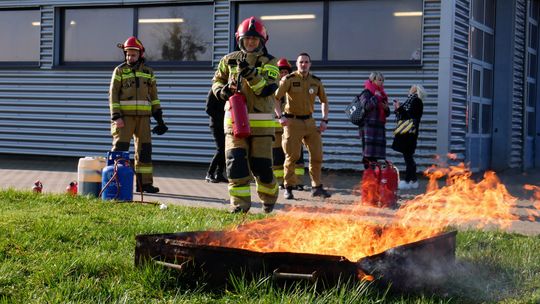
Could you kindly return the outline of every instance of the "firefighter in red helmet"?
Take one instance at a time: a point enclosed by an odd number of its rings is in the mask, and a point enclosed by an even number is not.
[[[226,101],[225,108],[225,148],[227,175],[229,182],[229,191],[231,206],[231,213],[248,212],[251,206],[251,196],[250,185],[251,175],[255,176],[257,193],[263,204],[263,209],[267,214],[273,210],[278,194],[278,187],[272,169],[272,143],[274,135],[274,93],[278,86],[279,71],[276,65],[277,60],[267,52],[265,44],[269,38],[264,25],[258,18],[251,17],[242,21],[235,35],[240,51],[235,51],[224,56],[220,61],[212,81],[212,89],[215,95]],[[233,133],[233,122],[231,118],[231,103],[229,99],[238,89],[245,97],[251,133],[249,137],[243,138],[235,137]]]
[[[114,69],[109,90],[109,103],[112,123],[111,132],[113,139],[113,151],[128,151],[132,137],[134,137],[135,147],[136,190],[151,193],[159,193],[159,188],[153,185],[152,147],[151,142],[150,115],[158,122],[151,132],[160,135],[164,134],[168,129],[163,119],[163,114],[157,92],[156,80],[153,69],[144,64],[144,46],[136,37],[131,36],[124,43],[116,45],[124,51],[125,61]]]
[[[283,190],[285,153],[282,147],[282,142],[283,128],[277,118],[275,129],[275,140],[273,146],[273,170],[279,185]],[[305,173],[305,167],[303,153],[303,145],[300,148],[300,157],[296,163],[295,174],[297,180],[295,184],[297,190],[303,190],[304,186],[302,181]],[[277,63],[280,74],[280,79],[282,79],[289,74],[292,73],[292,66],[286,58],[280,58]],[[283,108],[285,104],[285,96],[279,100],[276,99],[276,108]]]

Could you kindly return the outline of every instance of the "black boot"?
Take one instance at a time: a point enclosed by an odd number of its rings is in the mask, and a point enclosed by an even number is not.
[[[263,212],[267,214],[272,212],[274,208],[275,205],[273,204],[264,204],[263,202]]]
[[[154,186],[151,184],[144,184],[146,185],[142,185],[142,191],[148,193],[157,193],[159,192],[159,188]]]
[[[293,187],[291,186],[287,186],[284,193],[284,198],[288,200],[294,199],[294,198],[293,191],[292,193]]]
[[[313,197],[319,196],[323,198],[327,198],[331,197],[331,194],[329,193],[324,189],[322,184],[316,187],[313,187],[311,195]]]
[[[208,173],[207,174],[205,178],[206,182],[213,183],[218,183],[218,181],[212,174]]]
[[[215,180],[218,182],[221,182],[228,183],[228,179],[224,177],[223,173],[222,173],[218,171],[215,176]]]

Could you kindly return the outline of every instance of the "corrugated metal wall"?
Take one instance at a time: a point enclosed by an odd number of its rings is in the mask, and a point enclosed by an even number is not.
[[[527,0],[516,0],[515,9],[515,23],[514,34],[515,38],[514,45],[513,63],[514,68],[513,79],[513,94],[511,146],[511,151],[509,167],[514,168],[521,168],[523,164],[524,130],[524,125],[525,79],[525,68],[526,40],[527,4]]]
[[[42,5],[41,52],[41,69],[0,69],[0,151],[7,153],[61,155],[70,156],[100,155],[110,148],[109,123],[107,92],[112,70],[90,71],[75,69],[57,69],[52,67],[54,55],[54,13],[55,5],[72,5],[83,1],[27,1],[28,5]],[[185,162],[208,163],[213,153],[213,145],[207,125],[204,103],[214,69],[203,70],[157,71],[159,93],[170,130],[166,135],[154,137],[154,159]],[[403,68],[391,70],[382,70],[386,77],[386,91],[392,97],[404,99],[411,84],[422,83],[430,94],[425,103],[425,111],[417,155],[420,170],[432,163],[436,148],[437,104],[437,75],[438,69],[440,0],[424,0],[423,44],[423,68]],[[313,66],[314,73],[323,79],[330,101],[330,128],[324,135],[325,167],[335,169],[360,169],[361,147],[357,129],[347,122],[343,110],[354,94],[360,93],[363,82],[371,70],[356,69],[320,70]],[[456,65],[452,120],[456,121],[452,126],[452,152],[464,152],[464,115],[466,96],[466,74],[461,65]],[[214,63],[227,52],[230,38],[229,27],[229,1],[214,1]],[[456,42],[456,51],[466,51],[466,42],[467,30],[459,32],[460,40]],[[103,4],[147,3],[152,1],[98,1]],[[394,119],[392,115],[387,126],[388,145],[390,146]],[[402,165],[402,157],[388,148],[389,158]],[[8,1],[0,3],[2,7],[21,5],[19,1]],[[467,16],[468,6],[464,6],[462,13]],[[456,59],[460,60],[462,55],[458,53]]]

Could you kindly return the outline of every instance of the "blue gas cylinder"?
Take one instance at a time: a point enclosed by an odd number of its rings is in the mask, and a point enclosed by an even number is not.
[[[107,153],[107,165],[102,172],[102,199],[107,200],[113,199],[123,201],[133,201],[133,187],[134,173],[133,169],[130,165],[129,158],[129,151],[112,151]]]

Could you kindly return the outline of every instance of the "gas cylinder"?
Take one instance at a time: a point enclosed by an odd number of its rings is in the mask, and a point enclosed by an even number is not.
[[[398,168],[394,166],[392,162],[386,160],[380,164],[380,171],[380,206],[388,208],[397,208],[397,194],[399,179],[399,173]]]
[[[113,151],[107,153],[107,165],[102,172],[102,183],[103,187],[102,192],[102,199],[107,200],[113,199],[123,201],[133,201],[133,190],[134,172],[129,161],[129,152],[125,151]]]
[[[247,103],[246,98],[241,92],[237,91],[234,95],[229,98],[229,103],[231,107],[231,117],[233,125],[233,135],[238,138],[245,138],[250,136],[251,134],[248,111],[247,110]]]
[[[381,171],[378,162],[369,162],[364,170],[361,183],[361,192],[362,204],[365,205],[377,207],[380,199],[380,192],[379,188]]]
[[[78,183],[76,181],[72,181],[66,188],[66,193],[72,195],[76,195],[78,191]]]
[[[32,186],[32,191],[35,193],[41,193],[43,188],[43,185],[42,184],[38,179],[34,184],[33,188]]]
[[[88,195],[98,197],[101,189],[102,173],[103,168],[106,166],[106,161],[105,157],[93,157],[87,156],[79,159],[78,166],[78,178],[77,182],[79,187],[78,191],[80,195]]]

